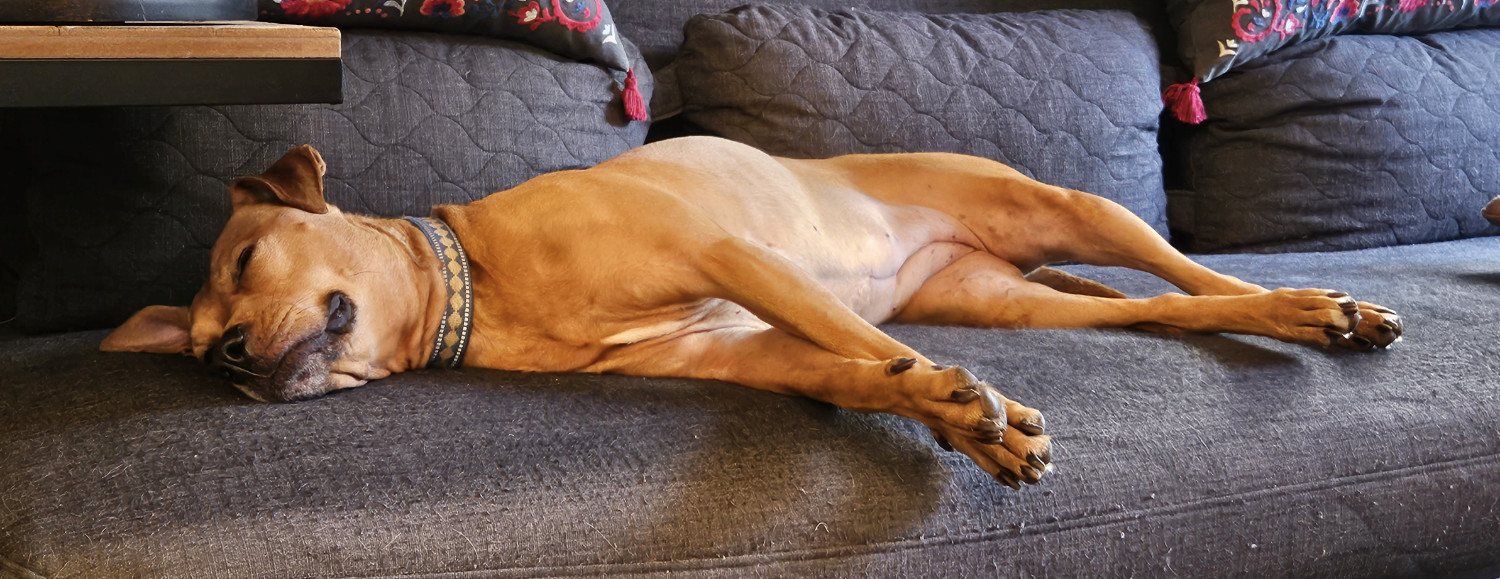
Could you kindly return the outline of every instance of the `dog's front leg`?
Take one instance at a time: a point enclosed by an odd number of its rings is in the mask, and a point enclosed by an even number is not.
[[[778,329],[754,326],[715,329],[635,344],[613,354],[609,367],[600,370],[640,376],[716,379],[781,393],[805,396],[861,412],[885,412],[918,420],[929,427],[942,447],[961,452],[1002,483],[1018,489],[1021,482],[1036,483],[1051,463],[1050,444],[1041,413],[1004,397],[963,368],[938,366],[905,356],[876,361],[842,356]]]

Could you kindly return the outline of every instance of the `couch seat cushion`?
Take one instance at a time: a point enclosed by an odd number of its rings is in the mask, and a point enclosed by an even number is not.
[[[716,382],[476,371],[409,373],[319,400],[289,405],[254,404],[190,358],[97,353],[98,331],[0,343],[0,577],[291,577],[632,575],[765,576],[1314,576],[1475,575],[1500,572],[1500,440],[1494,312],[1500,309],[1500,240],[1482,239],[1348,253],[1205,257],[1206,265],[1268,285],[1336,287],[1402,312],[1408,337],[1389,351],[1367,354],[1327,352],[1256,338],[1213,336],[1167,337],[1121,331],[1010,331],[892,326],[889,333],[942,362],[965,364],[1011,397],[1046,411],[1058,468],[1040,485],[1017,493],[996,483],[960,456],[939,450],[923,427],[906,419],[852,413],[819,403]],[[1136,295],[1163,291],[1162,283],[1127,271],[1074,268]]]

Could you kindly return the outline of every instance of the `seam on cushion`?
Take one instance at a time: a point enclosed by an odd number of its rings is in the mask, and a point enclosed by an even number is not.
[[[892,553],[918,548],[982,542],[1019,535],[1013,528],[997,529],[972,534],[953,536],[936,536],[930,539],[898,540],[866,545],[838,547],[659,561],[499,568],[463,571],[390,575],[365,575],[345,576],[341,579],[410,579],[420,577],[458,578],[491,576],[498,573],[525,575],[577,576],[622,573],[642,573],[740,568],[771,562],[801,562],[880,553]],[[1410,466],[1392,470],[1352,475],[1221,496],[1154,508],[1081,518],[1067,523],[1044,523],[1025,526],[1042,529],[1026,536],[1044,535],[1081,528],[1101,526],[1133,520],[1144,514],[1154,516],[1181,514],[1248,499],[1256,499],[1402,477],[1414,473],[1429,474],[1435,471],[1447,471],[1467,466],[1497,461],[1500,457],[1497,453]]]
[[[45,576],[41,575],[30,569],[11,560],[6,556],[0,554],[0,571],[5,571],[19,573],[23,579],[45,579]]]

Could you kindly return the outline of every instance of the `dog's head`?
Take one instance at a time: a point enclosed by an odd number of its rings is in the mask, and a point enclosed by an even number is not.
[[[261,175],[240,177],[229,188],[234,211],[212,250],[209,277],[189,307],[152,306],[141,310],[102,342],[102,350],[190,354],[224,373],[240,390],[260,401],[296,401],[355,386],[411,367],[421,356],[421,317],[429,313],[420,291],[423,257],[412,252],[398,224],[344,213],[325,201],[323,187],[324,162],[314,148],[304,145],[289,152]]]

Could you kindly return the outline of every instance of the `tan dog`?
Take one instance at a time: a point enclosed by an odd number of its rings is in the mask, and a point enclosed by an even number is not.
[[[997,162],[953,154],[854,155],[825,160],[777,159],[742,145],[713,138],[684,138],[647,145],[587,170],[548,174],[472,204],[434,209],[467,249],[473,305],[471,334],[449,299],[462,302],[462,275],[451,279],[431,237],[408,221],[347,215],[324,201],[321,157],[309,146],[298,147],[261,175],[239,179],[231,187],[234,212],[212,252],[212,274],[189,308],[153,306],[137,314],[103,341],[105,351],[187,352],[224,370],[241,389],[258,400],[299,400],[427,365],[444,348],[467,346],[467,365],[538,372],[599,372],[722,380],[822,400],[857,411],[894,413],[925,423],[942,446],[963,452],[1002,483],[1037,482],[1051,460],[1040,412],[1011,401],[961,368],[939,366],[874,327],[886,321],[1010,328],[1091,328],[1140,326],[1159,330],[1254,334],[1314,346],[1385,347],[1398,338],[1401,324],[1392,312],[1325,289],[1265,289],[1206,269],[1183,257],[1129,211],[1103,198],[1036,182]],[[1062,260],[1133,268],[1160,276],[1190,293],[1131,300],[1105,286],[1041,266]]]

